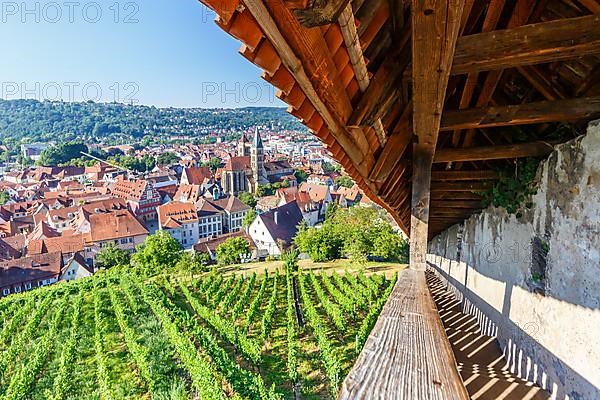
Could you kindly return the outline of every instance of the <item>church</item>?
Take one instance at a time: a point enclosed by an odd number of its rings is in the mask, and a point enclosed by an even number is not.
[[[253,140],[250,142],[244,133],[237,145],[236,155],[229,158],[223,170],[221,176],[221,185],[224,193],[231,195],[236,195],[242,192],[247,192],[256,193],[260,186],[280,181],[288,177],[293,177],[294,171],[287,161],[281,161],[265,162],[265,154],[263,142],[258,129],[255,129]]]

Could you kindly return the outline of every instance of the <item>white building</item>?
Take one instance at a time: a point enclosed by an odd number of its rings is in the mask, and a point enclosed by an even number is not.
[[[159,229],[166,231],[186,249],[190,249],[199,239],[199,222],[195,207],[193,203],[171,202],[157,208],[159,221]]]
[[[297,201],[293,201],[282,206],[261,214],[260,213],[248,229],[248,233],[256,245],[259,257],[268,255],[273,256],[280,256],[292,243],[297,231],[297,227],[303,221],[303,215],[296,202]]]

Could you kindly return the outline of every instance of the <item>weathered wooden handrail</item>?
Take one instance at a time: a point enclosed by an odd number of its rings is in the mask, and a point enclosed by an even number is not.
[[[449,400],[467,400],[469,397],[457,369],[456,362],[433,300],[427,286],[424,272],[407,269],[400,274],[398,281],[388,300],[355,365],[343,383],[340,399],[354,399]]]

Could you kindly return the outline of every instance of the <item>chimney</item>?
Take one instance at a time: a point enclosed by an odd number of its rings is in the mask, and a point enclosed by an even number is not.
[[[280,212],[276,211],[274,213],[274,221],[276,225],[278,225],[279,213]]]

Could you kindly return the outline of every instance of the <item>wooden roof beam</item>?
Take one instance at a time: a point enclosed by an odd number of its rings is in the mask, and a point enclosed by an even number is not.
[[[350,4],[350,0],[314,0],[309,8],[295,9],[294,14],[302,25],[309,28],[325,25],[336,22],[348,4]]]
[[[430,205],[432,209],[445,208],[468,209],[477,209],[482,207],[482,202],[477,200],[456,200],[450,199],[452,200],[431,200]]]
[[[507,25],[507,29],[512,29],[526,24],[532,14],[540,3],[536,0],[517,0]],[[488,105],[502,77],[503,70],[495,70],[487,73],[480,92],[477,98],[475,106],[480,107]],[[471,146],[476,130],[470,129],[465,132],[462,146],[467,147]],[[458,146],[460,140],[453,137],[453,145]],[[454,169],[460,169],[463,165],[458,162]]]
[[[371,126],[375,121],[383,116],[386,110],[382,105],[386,104],[391,96],[393,96],[397,89],[396,85],[410,61],[410,46],[411,28],[409,23],[404,28],[399,40],[395,43],[393,49],[390,50],[385,59],[370,81],[369,86],[364,90],[347,123],[348,126]]]
[[[522,26],[514,28],[471,35],[462,37],[457,44],[454,61],[452,68],[452,74],[461,74],[487,70],[499,70],[524,65],[530,65],[571,59],[587,55],[600,53],[600,14],[581,17],[564,19]]]
[[[600,3],[597,2],[599,1],[593,0],[578,0],[581,4],[587,8],[588,10],[594,14],[600,14]]]
[[[342,34],[358,84],[360,92],[365,92],[369,86],[370,80],[356,27],[355,20],[351,4],[347,4],[340,16],[338,20]],[[384,146],[387,140],[387,136],[380,117],[373,122],[373,127],[377,135],[380,145]]]
[[[431,192],[465,192],[463,191],[472,192],[481,192],[486,190],[491,187],[491,182],[487,181],[472,182],[466,181],[460,182],[432,182],[431,187]]]
[[[440,149],[435,153],[434,163],[474,161],[518,158],[529,157],[537,157],[546,156],[553,151],[553,145],[547,142],[537,142],[507,145],[460,148],[450,148]]]
[[[600,97],[586,97],[573,99],[536,102],[517,105],[490,107],[484,107],[465,110],[447,111],[442,115],[441,131],[451,131],[459,129],[471,129],[504,126],[532,124],[593,118],[600,116]]]
[[[261,0],[243,0],[247,8],[272,44],[279,55],[283,65],[287,68],[312,104],[323,119],[328,129],[363,176],[367,175],[374,161],[369,161],[370,156],[368,145],[364,136],[347,130],[340,121],[350,115],[351,106],[328,51],[323,38],[317,30],[308,30],[304,29],[280,0],[269,2],[270,11]],[[277,14],[277,24],[271,13]]]
[[[432,181],[459,181],[482,180],[494,180],[498,179],[498,175],[496,171],[490,170],[464,171],[457,171],[450,170],[446,171],[432,171]]]

